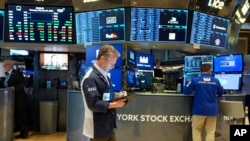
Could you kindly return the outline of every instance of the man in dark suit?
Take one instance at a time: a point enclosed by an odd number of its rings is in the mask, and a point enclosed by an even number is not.
[[[23,139],[28,137],[28,131],[29,133],[28,126],[28,119],[27,117],[28,103],[24,87],[27,86],[27,82],[22,73],[14,68],[14,62],[11,60],[4,60],[3,65],[6,72],[6,77],[4,81],[3,83],[2,81],[1,87],[7,88],[8,87],[13,87],[14,89],[14,123],[16,130],[17,128],[19,132],[20,130],[20,134],[15,137],[17,138],[23,138]]]

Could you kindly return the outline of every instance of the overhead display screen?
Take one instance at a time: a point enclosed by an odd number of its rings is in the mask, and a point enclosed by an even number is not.
[[[123,8],[116,8],[118,9],[113,9],[94,11],[88,12],[76,13],[76,32],[77,44],[81,44],[87,42],[97,42],[118,41],[124,41],[125,39],[125,9]]]
[[[8,3],[12,3],[17,4],[15,3],[29,4],[44,5],[72,5],[72,0],[5,0],[7,4]]]
[[[153,70],[154,66],[154,56],[151,54],[140,53],[136,53],[136,68],[140,70]]]
[[[236,54],[232,55],[218,56],[215,56],[213,60],[214,62],[214,73],[231,72],[240,72],[240,74],[243,70],[243,55],[241,54]]]
[[[225,17],[229,18],[231,15],[234,9],[235,8],[238,1],[239,0],[196,0],[196,4],[194,9],[208,13],[215,15],[222,16],[220,17]]]
[[[22,5],[16,5],[7,5],[6,9],[7,13],[6,14],[6,23],[5,42],[19,42],[40,43],[66,43],[70,44],[74,43],[74,38],[73,7],[64,7],[44,6]]]
[[[191,32],[190,43],[193,44],[197,44],[211,46],[219,47],[223,47],[223,48],[227,46],[228,33],[228,29],[229,21],[228,19],[212,15],[195,11],[194,10],[193,19]]]
[[[0,10],[0,41],[3,41],[4,29],[4,10]]]
[[[188,10],[184,9],[170,9],[148,8],[131,8],[131,31],[130,40],[133,41],[147,41],[168,42],[178,42],[185,43],[186,41],[187,30]]]

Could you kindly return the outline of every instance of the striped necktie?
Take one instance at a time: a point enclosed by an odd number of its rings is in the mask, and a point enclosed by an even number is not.
[[[8,87],[8,82],[10,75],[10,73],[7,73],[6,76],[4,83],[4,86],[7,87]]]

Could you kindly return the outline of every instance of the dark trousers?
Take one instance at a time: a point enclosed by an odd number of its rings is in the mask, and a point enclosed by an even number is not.
[[[26,99],[16,99],[14,103],[14,120],[15,128],[20,131],[21,130],[25,128],[28,128],[28,117],[27,115],[28,107],[27,103],[28,104]]]

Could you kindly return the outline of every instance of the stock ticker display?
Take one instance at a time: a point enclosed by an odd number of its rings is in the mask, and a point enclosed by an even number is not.
[[[133,41],[147,41],[168,42],[178,42],[185,43],[186,41],[187,30],[188,10],[184,9],[171,9],[149,8],[131,8],[131,31],[130,40]]]
[[[183,84],[185,85],[193,78],[199,75],[200,75],[200,68],[201,64],[205,64],[206,63],[211,64],[212,68],[213,66],[213,55],[194,55],[192,56],[185,56],[184,59],[184,70],[183,74],[184,77],[183,82],[184,80]]]
[[[21,5],[7,5],[6,10],[7,8],[6,26],[7,28],[5,36],[5,42],[18,42],[41,43],[67,43],[71,44],[75,42],[73,37],[74,35],[73,11],[73,7],[65,7],[43,6]]]
[[[220,17],[204,13],[199,12],[194,10],[193,19],[191,32],[190,43],[217,47],[221,47],[225,48],[227,45],[228,34],[228,30],[229,20],[225,18]]]
[[[125,39],[125,8],[115,8],[117,9],[100,10],[96,11],[86,12],[76,13],[76,28],[77,44],[79,44],[87,42],[97,42],[118,41],[124,41]]]
[[[3,41],[4,29],[4,10],[0,10],[0,41]]]

